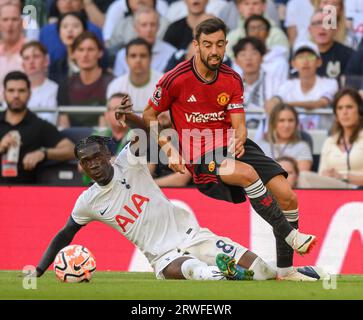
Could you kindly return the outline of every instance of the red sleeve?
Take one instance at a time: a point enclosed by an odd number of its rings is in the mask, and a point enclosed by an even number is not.
[[[244,100],[244,91],[242,79],[238,76],[238,78],[234,78],[233,85],[233,93],[229,102],[226,108],[227,113],[243,113],[244,111],[244,104],[243,106]]]
[[[148,104],[153,107],[153,109],[159,112],[163,112],[169,110],[170,107],[173,100],[172,91],[172,86],[166,86],[166,82],[165,79],[168,75],[168,73],[167,73],[159,80],[153,93],[150,99],[149,98]]]

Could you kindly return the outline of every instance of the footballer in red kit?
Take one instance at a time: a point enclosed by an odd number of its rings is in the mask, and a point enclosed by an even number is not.
[[[179,150],[176,150],[172,143],[162,135],[157,137],[160,147],[167,150],[169,166],[175,172],[185,173],[185,166],[192,173],[194,182],[201,192],[212,198],[237,203],[245,201],[247,196],[255,211],[272,226],[276,240],[277,266],[278,278],[293,281],[311,281],[311,278],[293,267],[293,251],[303,254],[308,253],[316,242],[315,236],[301,233],[298,229],[298,204],[297,197],[286,180],[287,174],[278,163],[266,156],[258,145],[248,138],[243,103],[243,86],[240,76],[222,63],[227,45],[225,23],[216,17],[202,21],[196,28],[193,43],[195,55],[192,59],[180,64],[166,74],[159,82],[143,113],[143,118],[147,127],[154,133],[158,134],[152,126],[153,121],[157,122],[159,113],[169,110],[173,124],[179,136]],[[187,135],[193,137],[192,141],[184,140]]]
[[[180,64],[170,72],[161,78],[153,95],[148,102],[157,112],[161,112],[169,110],[173,126],[176,130],[179,136],[180,141],[184,141],[187,137],[182,131],[188,132],[196,128],[191,134],[192,138],[188,140],[189,143],[183,144],[182,153],[187,165],[194,162],[206,153],[220,147],[228,147],[227,130],[232,127],[228,121],[231,113],[240,113],[244,112],[243,105],[243,89],[242,80],[238,74],[226,65],[221,65],[218,72],[212,80],[206,81],[198,72],[195,66],[195,59],[193,58]]]

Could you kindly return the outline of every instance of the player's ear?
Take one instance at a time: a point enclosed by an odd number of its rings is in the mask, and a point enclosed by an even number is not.
[[[192,42],[193,44],[193,46],[195,53],[199,53],[199,45],[198,41],[194,39]]]

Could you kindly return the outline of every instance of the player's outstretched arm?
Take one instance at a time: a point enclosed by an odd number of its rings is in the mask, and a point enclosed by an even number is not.
[[[57,234],[52,240],[49,245],[47,249],[43,255],[36,269],[37,277],[41,277],[48,268],[54,260],[58,252],[65,247],[70,244],[74,237],[76,233],[80,230],[82,226],[78,224],[74,221],[70,216],[66,224]]]

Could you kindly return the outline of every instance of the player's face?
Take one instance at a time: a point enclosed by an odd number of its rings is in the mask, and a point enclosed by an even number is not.
[[[94,40],[90,39],[86,39],[80,43],[76,49],[73,54],[73,57],[77,64],[81,70],[92,70],[98,67],[98,62],[99,60],[102,56],[102,52],[97,45]]]
[[[29,76],[39,74],[44,74],[47,69],[49,63],[47,58],[38,48],[34,47],[30,47],[23,51],[22,57],[23,61],[23,66],[25,73]]]
[[[237,55],[235,60],[236,62],[242,69],[245,74],[255,74],[259,72],[263,57],[262,56],[259,51],[254,48],[251,44],[247,44],[244,49],[240,51]]]
[[[359,125],[359,115],[358,106],[354,100],[348,95],[344,95],[346,96],[341,97],[338,102],[336,108],[336,116],[337,120],[343,128],[354,128]]]
[[[4,89],[4,97],[6,102],[9,109],[13,112],[19,113],[24,111],[27,107],[27,103],[30,97],[30,91],[27,86],[26,82],[22,80],[9,80]]]
[[[110,177],[112,176],[113,170],[112,166],[110,162],[110,153],[97,143],[93,143],[82,149],[78,150],[78,157],[81,165],[86,174],[99,184],[103,186],[105,181],[110,181]]]
[[[290,140],[297,127],[297,123],[295,118],[294,113],[289,110],[284,110],[279,113],[275,130],[276,130],[277,137],[286,141]]]
[[[225,35],[222,30],[216,32],[211,34],[201,34],[198,42],[194,40],[196,53],[199,57],[202,62],[209,70],[213,71],[217,70],[220,66],[222,64],[226,48],[227,42]]]

